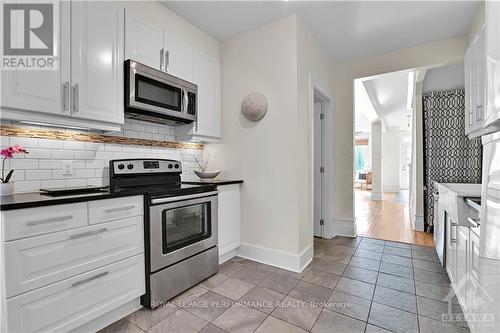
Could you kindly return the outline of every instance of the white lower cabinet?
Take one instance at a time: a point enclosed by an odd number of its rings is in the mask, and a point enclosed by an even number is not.
[[[144,255],[141,254],[94,270],[7,300],[6,305],[8,332],[61,332],[73,329],[119,306],[140,296],[145,293],[144,264]]]
[[[229,259],[236,254],[237,249],[240,245],[240,226],[241,222],[240,209],[240,184],[232,184],[230,185],[226,185],[218,186],[219,195],[218,202],[218,233],[219,255],[219,264]]]
[[[6,291],[7,298],[35,289],[90,270],[143,252],[143,216],[139,216],[122,220],[65,231],[6,243],[4,247],[7,271],[5,275]]]
[[[12,210],[2,212],[1,232],[4,236],[0,248],[2,278],[0,282],[0,306],[1,330],[8,332],[66,332],[88,324],[95,319],[107,316],[108,324],[121,318],[115,314],[137,301],[145,292],[144,231],[143,196],[132,196],[94,201]]]

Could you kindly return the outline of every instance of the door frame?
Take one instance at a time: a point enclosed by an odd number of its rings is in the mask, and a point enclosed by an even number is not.
[[[334,113],[333,106],[334,102],[327,90],[323,87],[309,75],[308,79],[309,85],[308,117],[309,121],[309,173],[308,177],[309,183],[309,202],[310,238],[313,242],[314,234],[314,195],[315,191],[314,180],[314,173],[317,167],[314,162],[314,139],[315,135],[314,116],[314,98],[315,94],[320,96],[324,101],[326,108],[322,111],[325,115],[324,124],[324,128],[325,132],[323,137],[325,144],[323,148],[324,155],[323,157],[325,170],[324,179],[324,195],[323,202],[327,203],[332,202],[333,190],[334,186],[333,181],[333,145]],[[332,205],[324,204],[324,217],[323,238],[331,238],[334,236],[333,231],[332,203]]]

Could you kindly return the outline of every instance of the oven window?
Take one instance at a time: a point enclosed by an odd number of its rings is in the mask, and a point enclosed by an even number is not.
[[[136,101],[180,112],[182,109],[182,91],[181,89],[147,77],[137,74],[135,75],[136,95],[135,97]]]
[[[192,205],[162,211],[162,239],[163,255],[175,250],[200,241],[211,236],[210,219],[210,203],[204,203],[200,204]]]

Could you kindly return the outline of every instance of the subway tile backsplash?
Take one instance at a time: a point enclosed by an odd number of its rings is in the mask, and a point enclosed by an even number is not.
[[[18,155],[14,158],[6,162],[6,169],[15,169],[12,179],[16,182],[16,192],[28,192],[37,191],[41,188],[70,187],[91,185],[102,186],[109,185],[109,160],[115,159],[138,158],[160,158],[181,160],[183,168],[182,178],[186,180],[196,178],[192,170],[196,168],[194,158],[203,159],[203,150],[195,149],[172,148],[74,141],[1,136],[1,143],[2,149],[10,145],[17,144],[24,147],[30,152],[26,156]],[[126,120],[121,132],[105,133],[107,135],[116,135],[125,137],[167,141],[176,141],[173,127],[159,125],[133,120]],[[63,175],[63,161],[72,160],[73,175]],[[43,129],[43,126],[28,126],[2,121],[2,125],[7,125]],[[65,131],[75,131],[67,129]]]

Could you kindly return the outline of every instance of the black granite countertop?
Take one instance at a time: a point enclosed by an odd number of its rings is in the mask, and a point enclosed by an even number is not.
[[[239,179],[234,180],[214,179],[203,180],[199,179],[201,180],[195,180],[185,181],[181,182],[185,184],[200,185],[204,185],[204,184],[220,186],[223,185],[239,184],[243,183],[243,180]]]
[[[75,195],[59,196],[51,196],[43,194],[39,192],[29,193],[23,193],[0,197],[0,210],[9,210],[54,205],[81,202],[127,196],[144,195],[144,191],[124,192],[111,192],[109,190],[105,191]]]

